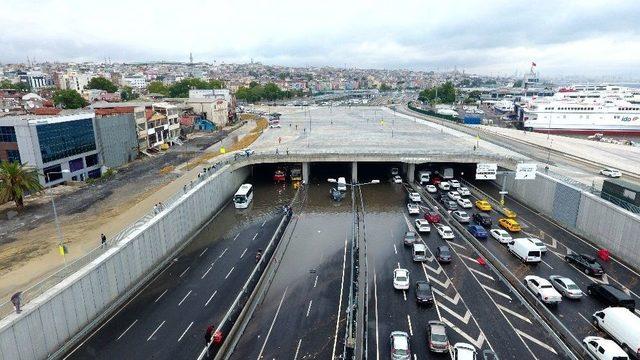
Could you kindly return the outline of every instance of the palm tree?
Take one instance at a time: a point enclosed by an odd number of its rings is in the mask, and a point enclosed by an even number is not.
[[[9,162],[4,160],[0,162],[0,203],[11,201],[15,202],[18,211],[22,211],[24,207],[24,196],[28,193],[38,192],[44,189],[39,182],[36,170],[32,168],[24,166],[17,161]]]

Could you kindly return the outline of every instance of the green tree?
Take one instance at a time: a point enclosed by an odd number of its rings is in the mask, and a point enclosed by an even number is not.
[[[523,85],[523,80],[516,80],[513,85],[514,88],[522,87]]]
[[[58,90],[54,92],[53,96],[53,100],[56,106],[59,106],[65,109],[76,109],[84,107],[88,105],[88,103],[78,92],[74,90],[69,89],[67,90]]]
[[[37,173],[34,169],[21,165],[18,161],[10,162],[3,160],[0,163],[0,203],[14,201],[18,211],[22,211],[24,207],[24,196],[28,193],[41,191],[43,188],[39,182]]]
[[[169,87],[169,96],[177,98],[184,98],[188,97],[189,90],[194,89],[219,89],[223,88],[224,84],[222,81],[216,80],[203,81],[203,80],[195,78],[187,78],[175,83]]]
[[[382,83],[379,88],[380,91],[382,92],[386,92],[391,90],[391,87],[388,85],[384,83]]]
[[[137,99],[139,96],[139,94],[134,92],[132,87],[128,86],[124,86],[121,92],[121,98],[123,101],[127,101]]]
[[[103,77],[93,77],[89,82],[86,87],[88,89],[97,89],[106,91],[110,93],[115,93],[118,89],[119,88],[115,85],[109,80]]]
[[[0,83],[0,89],[10,89],[17,90],[23,92],[27,92],[30,90],[28,84],[20,82],[14,84],[9,80],[2,80]]]
[[[166,86],[160,81],[152,81],[154,82],[150,82],[147,88],[148,92],[151,93],[156,93],[165,95],[169,95],[169,88]]]
[[[447,82],[439,86],[427,89],[425,89],[419,93],[418,99],[425,102],[438,103],[454,103],[456,96],[456,90],[451,82]]]

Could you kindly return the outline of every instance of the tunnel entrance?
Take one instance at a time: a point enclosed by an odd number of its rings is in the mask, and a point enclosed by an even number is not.
[[[264,183],[287,183],[295,181],[302,181],[302,163],[263,163],[252,165],[251,178],[252,182],[257,183],[259,182]]]
[[[352,162],[315,162],[310,164],[310,175],[311,183],[326,183],[328,178],[334,178],[345,177],[347,182],[351,182],[352,168]]]
[[[393,178],[392,169],[396,169],[399,175],[405,179],[406,175],[407,165],[400,162],[358,162],[358,182],[369,182],[373,180],[378,180],[382,182],[389,182]]]

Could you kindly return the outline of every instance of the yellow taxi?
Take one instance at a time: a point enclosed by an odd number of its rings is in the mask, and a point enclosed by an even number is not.
[[[488,201],[484,200],[478,200],[475,202],[475,206],[480,210],[485,211],[490,211],[492,210],[492,206],[491,205]]]
[[[500,218],[498,222],[500,226],[512,232],[517,232],[521,231],[521,227],[519,223],[516,220],[507,218]]]
[[[503,208],[503,212],[506,218],[513,219],[515,219],[517,216],[516,212],[507,208]]]

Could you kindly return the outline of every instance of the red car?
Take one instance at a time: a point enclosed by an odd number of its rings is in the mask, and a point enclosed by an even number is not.
[[[424,218],[425,219],[430,223],[438,223],[441,221],[441,217],[437,212],[433,212],[432,211],[425,213]]]
[[[273,180],[278,183],[279,182],[284,182],[285,180],[285,172],[281,170],[276,170],[273,176]]]
[[[436,186],[437,186],[441,183],[441,179],[438,177],[434,177],[432,180],[432,184]]]

